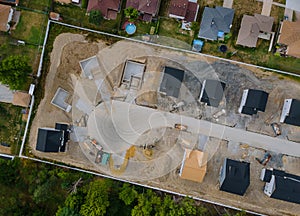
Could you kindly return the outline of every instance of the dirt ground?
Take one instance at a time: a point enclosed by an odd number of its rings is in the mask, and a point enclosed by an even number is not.
[[[73,95],[75,81],[81,78],[81,70],[78,61],[97,55],[101,65],[99,71],[106,74],[112,89],[119,88],[124,63],[127,59],[147,62],[143,86],[139,91],[131,91],[136,94],[138,103],[146,103],[150,105],[156,105],[158,109],[166,110],[170,108],[170,104],[184,100],[186,106],[178,113],[195,117],[201,115],[203,119],[228,125],[235,125],[253,131],[273,135],[269,125],[273,121],[278,122],[283,99],[287,97],[296,99],[300,90],[299,83],[285,79],[279,79],[276,75],[256,69],[242,67],[224,62],[216,62],[212,59],[205,59],[197,55],[182,53],[148,46],[126,41],[121,41],[107,48],[104,42],[94,43],[87,43],[82,35],[62,34],[56,38],[51,56],[51,66],[47,77],[45,89],[45,98],[41,101],[30,131],[29,145],[33,156],[61,162],[85,169],[100,172],[108,171],[108,167],[101,168],[93,163],[94,157],[89,157],[80,143],[69,141],[66,153],[43,153],[35,150],[38,127],[54,127],[56,122],[66,122],[72,124],[72,114],[59,109],[50,104],[52,98],[59,86]],[[143,181],[142,183],[170,190],[253,211],[271,215],[297,215],[300,210],[300,206],[295,204],[268,198],[262,191],[263,183],[259,178],[262,166],[254,159],[263,157],[265,151],[252,148],[246,145],[238,144],[212,138],[208,138],[207,144],[199,148],[209,154],[208,167],[204,182],[200,184],[178,178],[178,167],[172,169],[170,173],[158,178],[148,181]],[[243,197],[219,191],[218,186],[218,174],[225,157],[251,162],[251,183],[246,193]],[[200,87],[198,83],[209,76],[212,72],[220,79],[227,83],[225,96],[219,109],[205,109],[205,106],[197,102]],[[158,89],[162,74],[161,72],[165,64],[185,69],[186,73],[180,99],[164,99],[155,93]],[[237,111],[242,93],[242,88],[261,88],[269,92],[270,96],[266,112],[253,117],[238,115]],[[285,170],[294,174],[300,174],[300,158],[295,158],[274,153],[273,157],[267,166]],[[166,133],[166,138],[153,149],[153,157],[158,158],[168,153],[168,149],[175,145],[168,141],[179,136],[172,130]],[[141,149],[137,149],[135,155],[128,164],[129,172],[131,162],[136,161],[147,160]],[[283,125],[284,135],[282,139],[293,131],[295,133],[300,133],[299,128]],[[227,111],[225,115],[215,119],[211,116],[224,107]],[[160,163],[161,169],[165,169],[168,164]],[[195,146],[197,146],[198,137],[196,137]],[[68,102],[72,104],[72,96]],[[148,172],[153,172],[149,166]]]

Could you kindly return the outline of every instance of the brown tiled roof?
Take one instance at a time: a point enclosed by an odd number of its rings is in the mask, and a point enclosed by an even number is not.
[[[189,22],[193,22],[196,18],[198,10],[198,4],[193,2],[189,2],[188,5],[187,11],[185,17],[185,21]]]
[[[127,0],[126,4],[126,8],[131,7],[135,8],[136,9],[140,12],[150,14],[153,16],[157,15],[159,9],[160,1],[161,0]]]
[[[118,10],[119,12],[120,0],[89,0],[88,5],[87,12],[89,12],[92,10],[98,10],[102,13],[103,17],[110,19],[114,19],[118,16],[117,15]],[[115,12],[115,13],[113,12],[114,10]]]
[[[195,150],[185,149],[185,158],[181,173],[181,178],[198,182],[202,182],[206,173],[207,165],[207,155],[199,150]]]
[[[300,21],[295,22],[287,21],[287,20],[282,22],[281,31],[279,36],[278,43],[287,45],[288,46],[287,53],[288,55],[300,58]]]
[[[237,44],[249,47],[256,47],[257,39],[258,41],[259,30],[259,26],[255,17],[246,15],[244,15],[242,19],[241,26],[238,35],[237,42],[236,42]]]
[[[7,27],[8,19],[11,7],[11,6],[4,5],[0,4],[0,31],[5,31],[5,32],[7,31]]]
[[[239,31],[237,40],[236,44],[237,44],[249,47],[256,47],[257,42],[258,38],[260,32],[266,32],[271,33],[272,29],[274,18],[258,14],[253,15],[255,16],[244,15],[242,19],[241,26]]]
[[[30,94],[23,92],[22,92],[18,91],[20,92],[15,92],[14,95],[12,103],[14,105],[24,107],[28,107],[30,102],[31,97]]]
[[[169,8],[169,14],[176,15],[176,16],[185,17],[187,12],[188,6],[188,0],[171,0]]]
[[[0,3],[5,3],[14,5],[18,5],[19,4],[19,0],[11,1],[13,0],[0,0]]]

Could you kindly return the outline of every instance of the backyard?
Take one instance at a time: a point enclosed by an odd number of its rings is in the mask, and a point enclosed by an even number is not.
[[[0,103],[0,142],[2,146],[6,146],[7,145],[11,147],[11,153],[14,154],[18,154],[19,142],[20,144],[21,138],[21,131],[23,123],[22,124],[22,119],[21,108],[14,106],[10,104],[2,103]]]
[[[49,11],[50,2],[53,0],[21,0],[19,5],[22,9],[22,7],[33,9],[36,10],[45,11]]]
[[[46,14],[39,13],[23,10],[21,10],[21,13],[20,20],[15,30],[12,31],[12,37],[19,40],[22,40],[29,44],[36,45],[42,45],[45,31],[47,23],[47,18],[48,18]]]

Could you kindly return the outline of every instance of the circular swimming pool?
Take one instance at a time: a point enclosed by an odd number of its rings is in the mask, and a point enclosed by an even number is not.
[[[127,33],[128,34],[130,35],[135,33],[136,31],[136,26],[132,23],[130,23],[126,25],[125,30]]]

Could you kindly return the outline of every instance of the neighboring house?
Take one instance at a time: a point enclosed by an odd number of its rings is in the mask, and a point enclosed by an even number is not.
[[[191,22],[196,21],[197,17],[197,14],[199,9],[199,5],[197,4],[197,0],[171,0],[169,8],[169,17],[179,19],[187,22]]]
[[[203,180],[205,176],[207,168],[207,155],[199,150],[195,150],[185,149],[185,151],[183,159],[180,170],[179,176],[184,179],[193,181],[201,183]]]
[[[160,92],[162,92],[166,94],[167,96],[171,96],[177,98],[179,97],[181,86],[182,82],[184,78],[184,71],[176,68],[169,67],[165,67],[164,69],[164,73],[162,81],[160,87]]]
[[[215,8],[205,7],[203,12],[202,19],[200,26],[200,30],[197,38],[201,38],[214,41],[215,40],[224,38],[225,34],[229,33],[232,25],[234,14],[234,10],[232,9],[218,6]]]
[[[218,107],[223,97],[225,86],[226,88],[226,84],[224,82],[217,80],[211,80],[207,79],[209,80],[204,80],[200,94],[199,101],[202,102],[206,103],[209,106]]]
[[[9,31],[10,27],[10,24],[9,24],[12,20],[13,16],[13,12],[14,12],[11,6],[4,5],[0,4],[0,31],[6,32]]]
[[[36,150],[44,152],[63,152],[65,151],[66,143],[68,142],[69,138],[69,133],[68,126],[69,125],[65,124],[56,123],[55,128],[39,128],[38,131],[38,135],[37,139]]]
[[[31,95],[29,93],[25,92],[24,92],[19,91],[15,92],[13,97],[12,104],[16,106],[18,106],[25,107],[25,108],[29,107],[29,106],[31,99]]]
[[[4,3],[14,5],[14,6],[18,6],[19,2],[19,0],[0,0],[0,3]]]
[[[240,106],[238,112],[239,110],[239,113],[250,115],[257,114],[258,111],[264,112],[265,110],[268,99],[268,93],[264,91],[261,90],[247,89],[243,91],[243,94]]]
[[[274,18],[272,17],[266,16],[259,14],[254,14],[254,16],[244,15],[242,19],[241,26],[239,31],[237,40],[236,44],[248,47],[256,47],[258,38],[265,39],[269,40],[271,35]]]
[[[284,104],[281,115],[280,122],[283,123],[289,124],[291,125],[300,126],[300,100],[292,99],[285,99]]]
[[[269,169],[263,168],[261,172],[261,174],[260,179],[265,182],[264,193],[270,197],[272,198],[286,201],[300,204],[300,176],[298,176],[286,173],[283,171],[278,170],[274,169]]]
[[[285,45],[287,46],[287,49],[285,54],[291,56],[298,58],[300,58],[300,21],[294,22],[289,21],[285,20],[286,21],[283,21],[281,25],[280,32],[278,40],[278,44]]]
[[[153,17],[157,16],[159,10],[160,4],[160,0],[127,0],[126,4],[126,8],[131,7],[137,9],[141,16],[144,21],[149,22],[151,21]]]
[[[220,186],[220,190],[239,195],[244,195],[250,183],[250,163],[233,160],[226,158],[221,169],[220,174],[219,180]]]
[[[120,10],[120,0],[89,0],[87,10],[88,13],[93,10],[97,10],[101,12],[102,16],[106,19],[111,19],[113,20],[117,18],[117,15]]]

